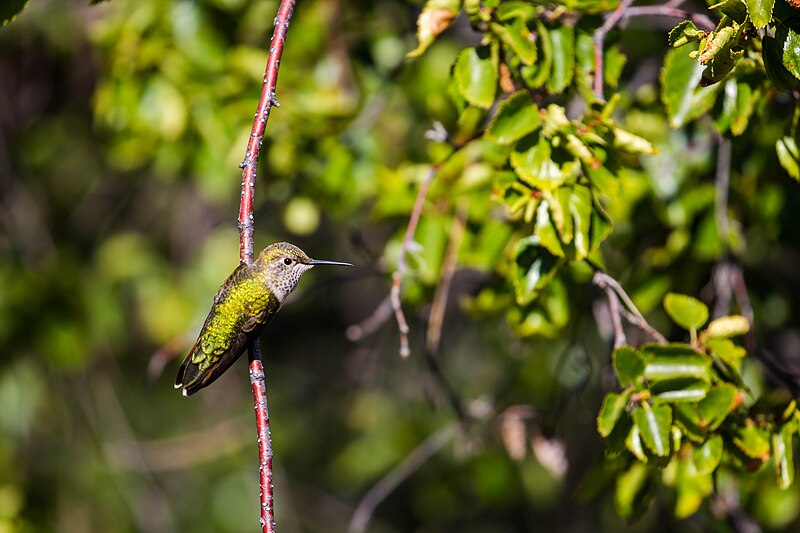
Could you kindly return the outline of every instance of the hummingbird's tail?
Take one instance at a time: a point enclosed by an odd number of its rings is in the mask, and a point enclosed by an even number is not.
[[[203,387],[203,374],[200,370],[198,365],[192,362],[192,356],[197,345],[197,341],[189,351],[188,354],[180,366],[177,375],[174,385],[176,389],[184,388],[182,392],[184,396],[189,396],[198,390]]]

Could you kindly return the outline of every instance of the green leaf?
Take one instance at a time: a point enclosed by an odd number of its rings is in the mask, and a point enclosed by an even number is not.
[[[674,405],[673,410],[674,418],[676,425],[680,428],[683,435],[693,442],[702,443],[706,441],[706,429],[703,424],[696,406],[691,404],[681,403]]]
[[[743,453],[746,457],[757,460],[760,463],[766,462],[769,458],[770,454],[770,443],[764,432],[750,423],[734,429],[732,441],[736,448]]]
[[[422,10],[417,20],[417,37],[418,45],[416,49],[408,53],[406,57],[415,58],[421,56],[434,41],[436,37],[449,27],[452,22],[461,10],[461,0],[428,0]]]
[[[721,435],[713,435],[702,445],[694,448],[692,454],[692,459],[699,474],[711,474],[717,467],[720,463],[723,451],[723,441]]]
[[[28,3],[28,0],[3,0],[0,4],[0,26],[4,26],[14,20],[22,11]]]
[[[658,152],[654,145],[645,139],[619,128],[612,128],[613,134],[613,142],[612,146],[617,149],[632,154],[639,154],[652,155]]]
[[[547,88],[550,93],[559,93],[568,87],[572,79],[574,72],[575,54],[574,33],[573,26],[566,24],[562,24],[549,32],[549,38],[551,42],[553,58],[551,74],[547,81]]]
[[[622,387],[626,387],[638,384],[644,371],[645,365],[644,361],[635,349],[629,346],[621,346],[614,351],[612,356],[613,366],[619,382]]]
[[[514,270],[515,274],[513,280],[517,303],[521,305],[526,305],[535,299],[540,289],[545,286],[552,277],[560,264],[559,258],[551,254],[546,248],[541,245],[538,237],[531,236],[520,240],[517,244],[514,256]]]
[[[727,363],[732,365],[736,368],[738,368],[742,358],[747,355],[747,351],[742,347],[737,345],[729,339],[725,338],[707,338],[704,342],[707,348],[715,355]]]
[[[523,18],[515,18],[510,22],[506,22],[502,24],[494,23],[490,23],[490,30],[499,37],[502,42],[516,54],[524,65],[532,65],[536,62],[537,56],[537,49],[535,41],[531,37],[531,33],[527,26]]]
[[[766,72],[768,77],[778,89],[787,90],[797,90],[800,86],[800,79],[798,79],[797,62],[798,49],[791,44],[796,40],[798,34],[790,30],[783,24],[779,24],[775,33],[775,39],[766,35],[762,41],[763,51],[762,56]]]
[[[656,356],[651,359],[647,360],[644,372],[645,379],[649,382],[690,378],[709,382],[711,377],[709,370],[712,360],[698,353],[697,353],[677,356]]]
[[[684,295],[672,293],[668,293],[664,298],[663,304],[667,313],[674,322],[685,329],[690,330],[699,328],[707,322],[709,314],[707,306],[694,298]]]
[[[709,383],[703,379],[685,378],[680,378],[656,382],[651,385],[650,389],[655,403],[694,403],[699,401],[706,397],[709,389]]]
[[[793,483],[794,477],[793,454],[793,442],[792,440],[795,430],[792,424],[785,424],[772,434],[772,452],[777,482],[780,488],[785,489],[789,488]]]
[[[672,127],[677,128],[706,113],[714,104],[719,85],[709,87],[699,88],[699,84],[703,74],[703,66],[692,59],[684,50],[674,49],[668,52],[660,76],[662,90],[661,97],[665,105]]]
[[[723,383],[710,389],[705,399],[704,399],[697,404],[697,412],[699,419],[699,424],[705,429],[709,431],[713,431],[721,424],[737,405],[739,392],[737,388],[733,385],[728,383]]]
[[[500,144],[508,145],[535,131],[539,126],[540,117],[538,108],[530,95],[527,91],[522,90],[515,93],[499,105],[497,112],[488,126],[486,134],[488,138]]]
[[[791,26],[780,24],[776,32],[776,39],[783,39],[783,46],[782,61],[783,65],[796,79],[800,79],[800,33],[796,32]]]
[[[526,136],[515,144],[510,156],[510,163],[522,181],[541,190],[553,190],[562,185],[566,178],[560,167],[551,159],[551,146],[549,141],[543,136],[533,134]]]
[[[691,42],[700,42],[706,35],[704,31],[698,29],[693,22],[686,20],[680,23],[671,30],[668,37],[669,45],[675,49]]]
[[[631,389],[620,394],[614,393],[608,393],[605,397],[597,418],[597,429],[599,434],[603,437],[607,437],[611,434],[624,412],[632,393]]]
[[[776,142],[776,151],[780,163],[790,176],[799,181],[800,181],[800,151],[793,136],[786,136]]]
[[[615,490],[615,503],[617,511],[624,519],[631,519],[640,515],[645,511],[651,497],[650,486],[650,478],[647,466],[639,462],[634,462],[631,466],[628,471],[620,475],[617,479]]]
[[[665,405],[661,405],[650,407],[646,404],[642,404],[642,406],[633,412],[633,417],[635,425],[639,428],[642,440],[649,450],[657,456],[662,457],[666,457],[671,453],[670,440],[670,433],[672,421],[672,411],[670,407]]]
[[[536,219],[534,232],[534,236],[539,239],[542,246],[555,256],[560,257],[565,257],[565,254],[550,216],[551,210],[550,211],[551,201],[543,198],[536,211]]]
[[[769,23],[772,17],[772,12],[775,4],[775,0],[746,0],[747,10],[750,17],[751,21],[756,28],[763,28]]]
[[[570,213],[573,221],[574,235],[575,259],[580,260],[588,256],[591,248],[591,239],[590,230],[593,207],[591,192],[588,187],[581,185],[576,185],[573,189],[570,201]]]
[[[706,336],[712,338],[727,338],[746,334],[750,328],[749,320],[745,317],[740,315],[734,315],[717,318],[713,320],[708,326],[705,331]]]
[[[486,45],[478,48],[469,48],[462,50],[456,60],[454,68],[454,75],[458,89],[467,102],[482,109],[489,109],[494,103],[498,79],[497,62],[496,57]]]

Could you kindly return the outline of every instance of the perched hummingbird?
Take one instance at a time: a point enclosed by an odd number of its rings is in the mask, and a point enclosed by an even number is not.
[[[198,338],[181,365],[175,383],[175,388],[183,388],[183,396],[188,396],[209,385],[231,366],[260,334],[281,306],[290,292],[294,289],[303,273],[320,264],[352,266],[348,263],[311,259],[297,246],[284,242],[268,245],[252,264],[238,266],[222,285],[214,298],[214,303],[205,321]]]

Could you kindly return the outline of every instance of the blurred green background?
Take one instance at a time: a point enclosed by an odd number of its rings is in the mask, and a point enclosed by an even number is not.
[[[172,389],[174,371],[200,328],[217,288],[238,262],[237,216],[241,162],[260,88],[276,2],[249,0],[114,0],[90,7],[84,1],[48,0],[32,3],[0,36],[0,532],[255,531],[258,524],[257,457],[247,366],[241,361],[213,386],[188,400]],[[705,515],[678,522],[660,504],[631,526],[613,512],[612,467],[603,466],[603,445],[594,427],[602,393],[613,385],[608,363],[610,344],[596,329],[587,271],[572,272],[569,305],[553,334],[520,339],[502,313],[470,315],[462,301],[492,281],[493,243],[509,238],[499,221],[483,234],[481,249],[454,278],[442,342],[440,369],[470,413],[483,413],[465,434],[456,431],[451,401],[420,352],[451,223],[434,201],[416,236],[423,248],[406,291],[414,356],[400,360],[394,320],[354,342],[345,335],[384,302],[411,204],[435,148],[423,136],[435,120],[452,123],[457,115],[444,89],[458,49],[479,38],[461,23],[416,61],[403,58],[413,47],[420,2],[310,0],[298,2],[278,81],[278,101],[267,128],[256,196],[256,249],[278,240],[293,241],[314,257],[354,262],[356,269],[311,271],[262,337],[274,447],[277,521],[282,532],[345,531],[363,495],[431,435],[445,435],[441,448],[378,506],[369,531],[464,532],[713,529],[736,528]],[[622,175],[624,202],[611,210],[617,225],[608,265],[622,272],[644,312],[654,309],[667,289],[699,293],[722,251],[713,226],[712,158],[702,144],[709,126],[670,133],[656,99],[657,71],[650,59],[664,55],[664,39],[639,31],[630,34],[626,99],[639,105],[627,126],[657,142],[663,154],[650,159],[641,172]],[[743,164],[745,150],[737,151],[731,209],[748,227],[750,288],[776,347],[799,346],[800,336],[788,327],[798,300],[797,195],[771,156],[758,159],[758,146],[771,148],[783,125],[764,122],[742,146],[757,155]],[[779,492],[768,474],[747,481],[765,488],[743,506],[766,527],[791,527],[800,507],[797,488]],[[654,324],[667,329],[667,320],[656,311]],[[432,197],[447,198],[447,182]],[[770,176],[755,188],[755,174]],[[628,271],[633,257],[643,268]]]

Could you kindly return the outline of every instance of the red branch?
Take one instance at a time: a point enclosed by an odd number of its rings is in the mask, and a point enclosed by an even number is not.
[[[279,66],[284,47],[286,35],[295,4],[295,0],[282,0],[274,24],[274,29],[264,74],[264,81],[245,156],[239,167],[243,169],[242,176],[242,188],[238,224],[240,235],[240,261],[243,265],[252,263],[254,252],[254,230],[253,209],[258,159],[268,118],[272,106],[279,107],[275,96]],[[258,339],[248,352],[250,378],[254,400],[258,439],[261,529],[263,533],[275,533],[275,524],[273,502],[272,463],[272,451],[264,370],[261,361]]]

